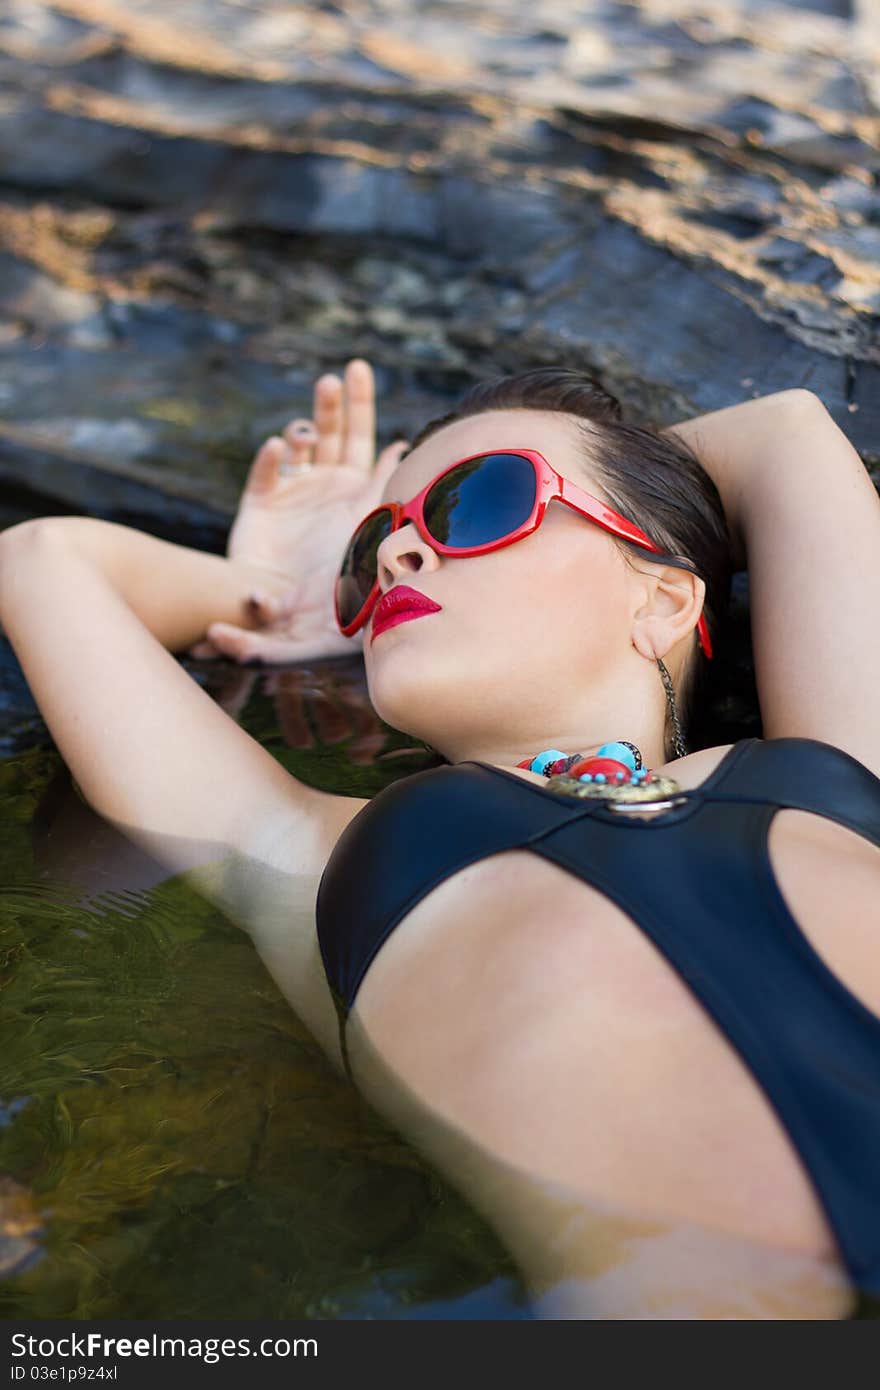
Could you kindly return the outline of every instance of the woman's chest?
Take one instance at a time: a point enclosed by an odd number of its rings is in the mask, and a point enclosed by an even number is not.
[[[527,849],[496,854],[451,876],[417,905],[384,944],[362,984],[354,1011],[374,1045],[407,1085],[486,1149],[557,1182],[638,1205],[641,1200],[765,1239],[830,1249],[827,1227],[789,1140],[754,1077],[683,978],[634,920],[589,883]],[[778,812],[769,834],[770,861],[779,890],[805,941],[858,1000],[880,1016],[880,927],[875,906],[880,894],[880,851],[851,832],[803,812]],[[639,875],[639,855],[633,854],[632,875]],[[779,929],[768,910],[766,930]]]
[[[631,1000],[644,988],[653,1000],[665,990],[680,998],[675,970],[637,921],[602,891],[600,874],[593,884],[543,854],[537,849],[508,850],[458,870],[423,898],[384,942],[360,990],[375,999],[404,987],[392,981],[402,973],[425,974],[436,982],[447,974],[459,990],[484,991],[487,980],[523,996],[558,985],[582,963],[594,997],[600,985],[623,988]],[[742,900],[717,894],[714,903],[723,910],[734,939],[747,914],[758,917],[757,931],[778,932],[781,914],[790,929],[867,1008],[880,1015],[880,849],[852,831],[810,813],[783,809],[774,816],[767,839],[767,866],[756,861],[747,874],[754,891]],[[618,904],[631,897],[656,907],[675,931],[676,885],[658,876],[646,882],[639,835],[629,834],[622,841],[632,849],[616,858]],[[712,867],[701,892],[708,909],[713,902]],[[693,894],[682,897],[693,914]],[[701,866],[695,863],[691,872],[699,882]],[[709,910],[704,929],[713,929]]]

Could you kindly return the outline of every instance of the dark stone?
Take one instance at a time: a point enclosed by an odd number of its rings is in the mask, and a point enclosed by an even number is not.
[[[849,389],[849,400],[846,414],[841,413],[838,422],[853,444],[874,466],[875,481],[880,482],[880,449],[877,444],[880,437],[880,365],[860,363],[853,366],[853,374]]]
[[[844,381],[838,360],[820,356],[788,335],[783,328],[758,319],[741,299],[703,277],[698,270],[642,240],[631,227],[607,218],[592,238],[582,244],[580,269],[571,266],[577,288],[563,293],[531,320],[528,334],[560,339],[603,372],[626,398],[632,376],[647,384],[658,415],[666,415],[658,370],[662,363],[662,379],[673,379],[696,412],[716,409],[752,394],[766,394],[808,382],[832,412],[845,410]],[[680,312],[682,302],[690,306],[686,319]]]
[[[219,179],[228,155],[218,142],[166,136],[44,110],[21,109],[0,111],[0,161],[5,182],[39,192],[75,189],[78,194],[121,207],[171,206],[202,201]]]
[[[0,635],[0,760],[30,748],[51,746],[52,740],[47,727],[40,714],[23,673],[9,642]]]
[[[657,23],[650,5],[594,5],[588,24],[557,11],[524,17],[512,0],[418,7],[405,21],[390,0],[300,11],[188,0],[184,26],[174,0],[153,0],[148,31],[135,13],[119,10],[111,32],[86,0],[65,0],[64,15],[40,0],[4,14],[0,137],[0,522],[78,508],[218,550],[244,474],[259,440],[310,409],[313,379],[359,352],[374,362],[380,399],[380,443],[412,434],[478,378],[539,364],[579,365],[602,376],[632,418],[665,422],[799,384],[816,391],[868,462],[879,461],[880,151],[869,122],[871,82],[856,54],[847,0],[805,0],[798,8],[834,17],[838,27],[792,28],[790,49],[778,23],[765,49],[755,3],[731,0],[723,27],[706,14]],[[748,56],[749,88],[737,89],[729,58]]]
[[[743,213],[707,210],[686,213],[688,219],[706,226],[714,227],[739,240],[749,239],[759,234],[766,225],[766,219],[759,215],[752,216]]]
[[[785,237],[777,237],[757,250],[757,259],[760,263],[772,265],[788,282],[818,284],[825,288],[832,285],[841,278],[840,272],[834,262],[828,257],[815,252],[801,243]]]
[[[853,0],[777,0],[782,4],[792,8],[816,12],[848,20],[853,18]]]

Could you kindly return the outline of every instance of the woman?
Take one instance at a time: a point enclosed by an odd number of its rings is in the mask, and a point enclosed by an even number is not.
[[[880,842],[880,727],[872,711],[880,658],[863,622],[880,598],[880,504],[859,458],[814,395],[793,389],[651,435],[616,425],[614,402],[577,373],[532,373],[483,391],[420,436],[404,461],[395,445],[373,466],[373,385],[366,362],[317,385],[314,431],[269,441],[258,454],[226,560],[88,518],[50,518],[14,527],[0,538],[0,617],[55,740],[89,803],[175,872],[190,871],[202,890],[249,930],[280,985],[336,1065],[346,1065],[371,1099],[430,1151],[499,1226],[552,1315],[841,1316],[851,1283],[880,1291],[876,1177],[880,1152],[880,955],[875,938]],[[301,786],[200,691],[168,654],[206,639],[242,658],[322,656],[362,636],[371,703],[385,721],[434,746],[450,765],[404,779],[370,803]],[[705,577],[679,537],[701,544],[718,602],[727,566],[725,519],[736,565],[749,560],[756,669],[765,740],[685,752],[679,707],[712,646]],[[648,462],[659,529],[615,506],[612,488],[639,492],[626,460],[637,447]],[[401,622],[400,596],[420,613]]]

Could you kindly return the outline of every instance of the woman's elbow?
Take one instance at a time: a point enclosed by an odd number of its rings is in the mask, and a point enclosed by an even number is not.
[[[827,413],[825,405],[817,394],[807,388],[795,387],[779,393],[780,398],[784,398],[790,406],[806,412],[813,412],[820,410]]]

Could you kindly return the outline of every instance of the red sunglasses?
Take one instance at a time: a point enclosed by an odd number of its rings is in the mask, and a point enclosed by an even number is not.
[[[480,453],[449,465],[407,503],[382,503],[361,521],[348,544],[335,585],[336,619],[342,634],[352,636],[368,621],[380,596],[377,553],[381,541],[411,520],[426,543],[439,555],[461,558],[490,553],[531,535],[542,523],[550,501],[558,500],[615,536],[665,558],[668,563],[696,572],[692,564],[678,556],[666,556],[641,529],[557,472],[540,453],[522,448]],[[696,627],[701,648],[707,658],[713,657],[706,620],[702,614]]]

